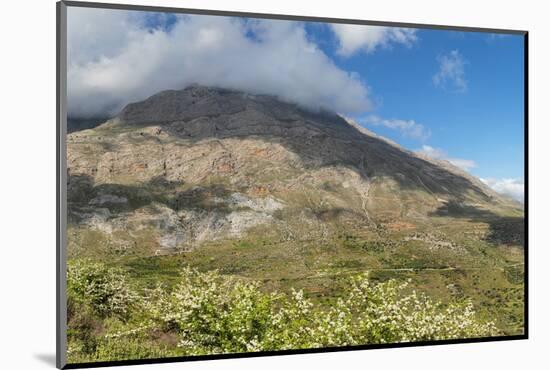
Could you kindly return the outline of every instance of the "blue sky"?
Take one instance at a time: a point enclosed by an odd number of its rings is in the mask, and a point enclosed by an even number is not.
[[[420,29],[415,31],[416,41],[404,46],[391,45],[368,53],[359,51],[350,56],[338,54],[338,39],[326,26],[313,24],[306,27],[309,35],[319,46],[340,68],[357,73],[371,88],[375,104],[372,113],[385,120],[411,120],[423,127],[424,135],[416,135],[412,137],[405,132],[381,125],[372,125],[360,115],[353,117],[359,122],[376,133],[389,138],[409,149],[433,154],[444,159],[466,160],[466,169],[471,173],[483,179],[523,179],[524,169],[524,43],[522,35],[511,35]],[[445,83],[437,83],[433,78],[440,72],[442,57],[456,55],[463,65],[458,84],[451,76]]]
[[[143,99],[156,92],[170,88],[182,88],[193,82],[277,95],[283,99],[307,106],[332,109],[411,150],[436,158],[445,159],[483,179],[492,187],[520,199],[523,195],[523,110],[523,36],[421,29],[406,29],[391,27],[357,26],[206,16],[187,16],[129,11],[70,8],[68,15],[68,87],[69,113],[75,116],[112,115],[129,102]]]
[[[412,120],[423,125],[432,134],[421,140],[409,137],[400,132],[383,126],[365,126],[413,150],[424,145],[443,149],[450,157],[465,158],[475,161],[476,167],[470,168],[470,172],[480,177],[494,178],[523,176],[524,111],[523,102],[524,71],[523,60],[523,37],[514,35],[498,36],[482,33],[429,30],[418,30],[417,41],[410,47],[392,46],[369,54],[357,53],[350,57],[341,57],[335,54],[334,41],[322,45],[323,49],[341,68],[359,73],[371,89],[375,99],[375,113],[383,118]],[[448,54],[456,50],[464,61],[464,74],[465,88],[457,89],[451,81],[445,86],[435,85],[433,78],[439,70],[438,57]]]

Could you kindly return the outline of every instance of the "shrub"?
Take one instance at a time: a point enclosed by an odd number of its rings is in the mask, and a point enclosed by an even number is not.
[[[68,305],[83,305],[90,310],[96,315],[103,318],[112,316],[116,316],[123,319],[128,318],[131,307],[138,303],[138,296],[131,288],[123,271],[119,269],[106,267],[104,264],[87,261],[75,261],[68,265],[67,281]]]
[[[373,284],[369,281],[367,274],[352,279],[344,297],[338,300],[335,306],[328,310],[317,327],[316,337],[321,338],[322,346],[343,345],[353,345],[371,343],[387,343],[465,338],[490,336],[498,333],[493,322],[482,323],[476,319],[472,303],[468,301],[445,304],[435,301],[424,295],[414,292],[405,294],[408,283],[400,283],[394,279],[383,283]]]
[[[302,291],[292,291],[291,297],[281,294],[267,294],[260,291],[258,283],[241,281],[212,272],[203,273],[187,268],[183,271],[181,284],[170,294],[158,289],[151,302],[149,311],[165,330],[175,330],[180,336],[180,346],[192,354],[288,349],[430,340],[492,336],[498,332],[492,322],[484,323],[477,320],[472,303],[467,301],[444,305],[416,292],[405,294],[407,283],[400,283],[395,280],[372,285],[367,275],[352,278],[344,295],[329,309],[317,307],[305,297]]]
[[[168,293],[159,288],[150,296],[154,298],[149,300],[149,312],[153,321],[158,323],[166,330],[174,330],[180,335],[180,346],[186,349],[188,353],[196,354],[230,352],[240,352],[257,350],[257,344],[263,342],[266,331],[270,325],[272,310],[271,304],[273,296],[261,293],[256,282],[245,282],[223,276],[216,272],[201,273],[195,270],[187,268],[182,271],[182,280],[174,291]]]
[[[145,298],[140,302],[128,283],[125,274],[120,270],[106,267],[102,264],[84,261],[69,264],[69,299],[81,306],[79,321],[69,321],[69,328],[77,333],[69,336],[69,358],[78,361],[96,361],[114,359],[160,357],[174,355],[194,355],[308,348],[493,336],[498,334],[493,322],[482,322],[477,319],[471,302],[466,301],[444,304],[407,289],[407,284],[392,280],[382,283],[372,283],[366,274],[351,278],[341,297],[330,307],[316,305],[304,296],[303,291],[292,290],[291,295],[261,292],[260,283],[222,275],[217,272],[202,272],[189,268],[183,269],[180,282],[172,289],[159,287],[144,292]],[[98,323],[85,319],[88,311],[101,316],[101,330],[90,333]],[[159,333],[167,335],[178,344],[157,341]],[[130,310],[139,303],[141,310]]]

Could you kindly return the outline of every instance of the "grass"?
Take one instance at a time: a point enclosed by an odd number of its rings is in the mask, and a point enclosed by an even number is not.
[[[400,280],[411,279],[411,288],[443,301],[459,298],[470,298],[482,316],[496,320],[498,328],[505,334],[521,334],[523,323],[523,270],[521,255],[516,248],[494,246],[478,240],[465,243],[465,250],[433,249],[426,243],[420,241],[398,242],[399,238],[388,235],[385,241],[365,240],[355,235],[338,236],[321,244],[304,241],[280,241],[259,228],[251,233],[249,237],[237,240],[211,241],[191,251],[167,256],[127,255],[112,255],[106,258],[105,250],[99,249],[94,257],[114,266],[123,266],[137,286],[152,287],[159,283],[171,286],[176,281],[183,266],[191,266],[201,271],[218,270],[223,274],[235,275],[245,279],[262,281],[262,290],[288,292],[292,289],[303,289],[309,298],[330,306],[340,293],[342,279],[349,275],[368,271],[374,281]],[[89,246],[99,246],[105,241],[97,234],[98,240],[87,242]]]

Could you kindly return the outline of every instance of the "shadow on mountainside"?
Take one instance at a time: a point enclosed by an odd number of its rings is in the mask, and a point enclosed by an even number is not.
[[[465,175],[454,173],[439,165],[418,157],[383,140],[363,133],[351,126],[338,116],[335,121],[343,121],[337,125],[341,131],[339,136],[321,130],[301,135],[302,129],[287,124],[277,132],[266,134],[254,134],[250,135],[224,130],[222,122],[219,127],[216,122],[210,124],[215,126],[206,133],[185,136],[170,128],[165,131],[170,134],[194,142],[198,142],[202,140],[247,137],[251,136],[266,142],[280,144],[299,156],[306,167],[313,168],[342,165],[356,169],[363,179],[386,178],[391,179],[397,183],[401,189],[426,191],[434,196],[441,195],[450,195],[458,201],[463,201],[469,193],[481,201],[490,202],[494,199],[482,185],[477,184]],[[297,122],[296,125],[308,125],[308,122]],[[341,133],[346,132],[346,137]]]
[[[185,209],[198,209],[206,211],[230,212],[229,208],[222,202],[215,202],[214,198],[222,198],[229,195],[229,191],[222,185],[216,184],[181,190],[183,183],[170,181],[161,177],[153,178],[149,182],[138,185],[128,185],[108,183],[104,184],[94,184],[93,178],[87,174],[68,175],[67,195],[69,215],[69,223],[78,223],[78,211],[88,207],[99,208],[106,208],[112,216],[127,212],[131,212],[154,203],[161,204],[177,211]]]
[[[402,189],[427,191],[433,195],[449,195],[461,202],[469,192],[482,201],[490,202],[493,198],[481,185],[475,183],[466,176],[452,172],[439,165],[418,157],[381,139],[364,134],[339,117],[335,117],[341,134],[337,136],[314,127],[309,131],[310,122],[281,123],[269,133],[259,133],[254,129],[249,134],[236,130],[226,130],[226,117],[221,116],[214,119],[210,118],[201,122],[188,122],[166,123],[160,125],[165,133],[191,143],[196,143],[206,140],[220,140],[230,138],[239,138],[252,137],[268,143],[280,144],[301,158],[306,168],[313,168],[342,165],[354,168],[364,179],[389,178],[395,181]],[[202,125],[200,130],[186,130],[186,125]],[[146,128],[149,124],[138,124]]]
[[[75,118],[67,117],[67,133],[71,133],[94,128],[110,119],[105,117],[95,118]]]
[[[468,219],[474,222],[479,222],[486,223],[490,230],[484,239],[494,245],[519,245],[523,247],[525,244],[525,221],[524,217],[516,216],[500,216],[488,210],[475,207],[474,206],[461,204],[457,202],[451,202],[440,207],[435,211],[429,214],[429,216],[447,217]]]

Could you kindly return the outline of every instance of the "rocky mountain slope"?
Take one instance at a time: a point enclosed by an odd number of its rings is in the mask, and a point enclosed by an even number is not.
[[[443,219],[496,219],[522,216],[522,211],[512,202],[499,196],[481,182],[448,163],[420,157],[331,112],[312,112],[270,96],[249,94],[225,89],[192,86],[183,90],[161,92],[141,102],[130,104],[116,117],[95,128],[71,133],[67,137],[70,246],[80,252],[94,245],[121,253],[163,254],[194,249],[209,241],[239,239],[256,235],[268,235],[272,240],[289,241],[314,240],[322,244],[346,233],[368,240],[380,240],[388,230],[404,238],[427,232]],[[491,234],[489,221],[480,233]]]

